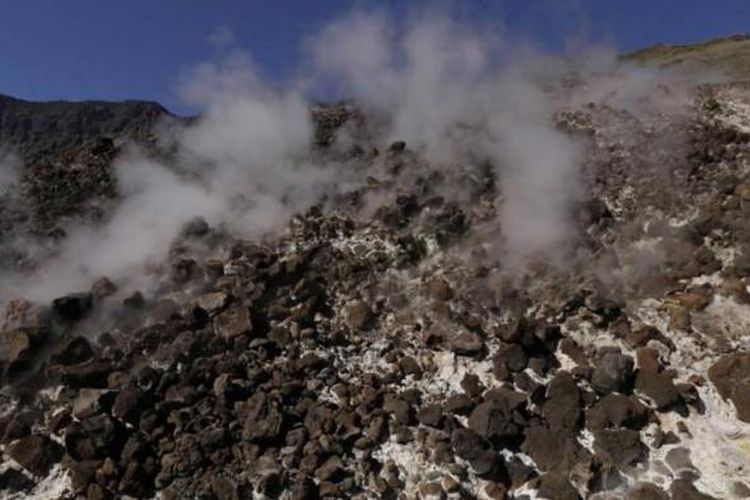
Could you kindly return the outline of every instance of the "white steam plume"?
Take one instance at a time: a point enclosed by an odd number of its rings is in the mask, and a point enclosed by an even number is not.
[[[17,182],[20,171],[20,162],[17,157],[8,152],[4,152],[0,148],[0,196],[4,195],[11,186]]]
[[[307,57],[300,80],[283,90],[275,90],[263,81],[248,55],[225,45],[232,41],[225,36],[221,62],[203,64],[181,77],[183,97],[206,110],[194,124],[170,134],[176,148],[176,168],[145,159],[133,152],[117,161],[116,171],[125,199],[103,228],[72,228],[58,258],[49,262],[30,280],[3,279],[0,294],[13,290],[43,300],[65,291],[87,288],[93,278],[102,274],[114,279],[137,276],[145,263],[162,260],[181,225],[197,214],[251,237],[282,227],[291,215],[318,201],[322,194],[342,188],[344,170],[335,165],[318,165],[309,158],[313,132],[308,97],[310,89],[336,88],[339,97],[352,98],[367,111],[386,117],[386,128],[374,141],[404,140],[436,165],[448,169],[472,159],[487,159],[494,167],[501,195],[496,200],[502,255],[512,265],[533,254],[555,255],[574,232],[569,215],[580,191],[581,147],[553,126],[552,114],[559,108],[560,92],[550,91],[549,83],[571,69],[567,64],[503,40],[498,34],[452,20],[446,13],[421,11],[397,20],[382,11],[355,10],[342,18],[333,20],[305,42]],[[624,89],[618,86],[619,77],[563,99],[569,104],[586,99],[636,101],[643,88],[654,84],[647,75],[632,73]],[[599,51],[596,58],[575,69],[585,76],[589,68],[605,73],[616,67],[611,56]]]
[[[578,171],[581,159],[578,146],[552,126],[553,105],[535,77],[534,65],[547,63],[542,57],[523,47],[509,46],[497,37],[452,21],[447,16],[418,14],[399,24],[382,12],[355,11],[349,17],[332,23],[310,42],[311,57],[323,80],[335,79],[356,99],[388,116],[390,125],[384,139],[404,139],[434,162],[447,165],[467,159],[467,153],[491,160],[502,186],[503,198],[500,202],[500,221],[508,257],[517,258],[534,253],[555,251],[570,233],[568,215],[578,192]]]
[[[68,235],[53,258],[43,263],[33,276],[21,275],[5,276],[0,287],[0,301],[19,295],[36,300],[48,300],[66,292],[87,289],[96,277],[105,276],[133,287],[142,287],[148,283],[146,269],[165,260],[171,244],[185,222],[200,214],[213,223],[221,223],[251,238],[280,229],[291,215],[317,201],[329,184],[330,171],[308,161],[313,128],[307,103],[299,91],[277,92],[262,84],[247,56],[235,52],[222,63],[201,65],[185,77],[184,93],[206,109],[194,124],[171,132],[177,151],[177,166],[162,164],[131,149],[115,162],[114,168],[122,201],[103,226],[68,228]]]

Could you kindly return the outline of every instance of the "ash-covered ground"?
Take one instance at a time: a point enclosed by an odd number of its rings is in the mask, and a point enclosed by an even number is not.
[[[0,489],[6,498],[378,498],[717,499],[750,497],[750,225],[750,85],[736,82],[699,83],[691,76],[626,70],[618,66],[549,77],[530,94],[540,75],[440,86],[421,104],[422,85],[414,93],[365,94],[362,102],[310,106],[289,96],[241,95],[238,101],[220,101],[202,117],[137,138],[137,149],[124,134],[92,135],[74,146],[14,160],[17,175],[0,177],[0,209],[3,319],[1,332]],[[405,85],[441,75],[418,71],[392,78]],[[260,120],[249,126],[232,114],[247,103]],[[393,97],[406,114],[383,115],[381,105]],[[441,99],[462,104],[446,112],[432,112]],[[289,128],[301,108],[310,128]],[[321,39],[339,36],[334,25]],[[462,87],[473,95],[458,100]],[[415,135],[398,137],[405,126]]]

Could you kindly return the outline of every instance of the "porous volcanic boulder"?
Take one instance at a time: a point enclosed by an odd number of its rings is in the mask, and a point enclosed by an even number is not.
[[[499,454],[493,449],[492,445],[476,433],[469,429],[465,429],[461,428],[454,431],[451,437],[451,444],[456,456],[468,461],[475,473],[480,476],[489,476],[498,471],[502,466],[502,462]]]
[[[669,495],[656,485],[652,483],[641,482],[636,484],[629,488],[627,492],[626,500],[669,500]]]
[[[456,330],[453,336],[447,340],[449,347],[455,354],[465,356],[478,356],[484,352],[484,342],[481,336],[474,332],[461,328]]]
[[[533,426],[527,429],[522,447],[523,452],[532,458],[541,471],[557,471],[568,472],[574,468],[577,464],[589,462],[591,458],[590,453],[579,444],[574,435],[561,429],[551,429],[541,426]]]
[[[534,482],[537,488],[539,497],[551,500],[579,500],[581,497],[577,491],[563,474],[551,472],[540,477]]]
[[[646,424],[649,416],[649,410],[633,396],[626,396],[619,394],[609,394],[600,400],[586,412],[586,425],[590,430],[595,431],[606,429],[612,429],[627,428],[639,430]]]
[[[28,471],[36,477],[44,477],[56,463],[60,461],[64,450],[59,444],[45,436],[39,435],[32,435],[14,442],[9,445],[6,450],[7,455],[17,462]]]
[[[28,361],[31,353],[32,343],[31,337],[24,331],[20,329],[5,331],[0,331],[0,362],[5,365],[10,367]]]
[[[225,310],[214,319],[214,327],[217,334],[226,339],[230,339],[249,332],[253,329],[250,312],[247,307],[240,305],[236,305]]]
[[[673,499],[686,500],[715,500],[715,498],[709,495],[702,493],[689,481],[685,479],[677,479],[670,485],[670,492]]]
[[[548,388],[547,399],[543,406],[543,415],[551,428],[570,429],[574,429],[578,427],[581,419],[582,407],[580,392],[573,377],[567,372],[563,371],[559,371],[552,380]]]
[[[61,320],[68,322],[74,322],[80,320],[90,311],[93,306],[93,297],[91,293],[73,293],[53,300],[52,305],[52,309],[56,317]]]
[[[65,432],[65,447],[68,454],[77,460],[86,460],[95,458],[114,457],[118,456],[124,444],[126,436],[124,428],[113,419],[105,414],[100,414],[78,422],[73,422]]]
[[[592,373],[591,384],[594,389],[601,394],[608,394],[612,392],[627,393],[632,388],[633,370],[634,364],[633,359],[629,356],[618,353],[605,353],[596,365]]]
[[[662,409],[667,408],[678,401],[680,397],[677,389],[670,374],[663,371],[658,359],[658,353],[653,349],[648,347],[644,347],[637,350],[638,368],[635,383],[636,390],[645,395],[653,401],[657,408]]]
[[[210,314],[218,311],[225,307],[229,298],[227,293],[219,291],[220,292],[214,292],[203,294],[196,299],[196,305]]]
[[[58,343],[53,350],[50,356],[50,362],[54,364],[67,365],[72,365],[82,363],[92,358],[94,354],[94,352],[88,340],[80,336],[73,336],[65,339]]]
[[[345,308],[347,326],[354,331],[366,330],[374,318],[374,313],[368,304],[362,300],[354,300],[347,304]]]
[[[605,429],[595,433],[594,449],[597,457],[606,463],[618,467],[622,468],[640,461],[644,456],[647,450],[645,446],[640,440],[639,432],[628,429],[615,430],[609,429]]]
[[[15,493],[26,492],[34,486],[34,482],[25,476],[22,472],[9,468],[0,472],[0,491]]]
[[[516,372],[524,370],[526,368],[528,361],[527,357],[522,347],[517,344],[509,344],[498,350],[498,351],[493,357],[493,363],[496,371],[501,370],[501,366],[512,372]]]
[[[264,393],[257,393],[247,401],[247,414],[242,435],[244,439],[254,443],[266,443],[274,440],[280,437],[282,431],[283,415],[279,409],[277,404]]]
[[[709,378],[723,398],[731,401],[734,405],[739,419],[746,422],[750,422],[750,352],[743,352],[729,355],[722,358],[709,368],[708,373]]]
[[[509,389],[499,388],[488,391],[484,401],[474,408],[469,417],[468,422],[469,428],[483,438],[498,443],[502,443],[519,441],[522,437],[523,425],[526,420],[524,413],[527,398],[522,394]]]

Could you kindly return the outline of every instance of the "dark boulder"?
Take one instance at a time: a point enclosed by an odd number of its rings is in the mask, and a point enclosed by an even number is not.
[[[564,429],[572,430],[577,429],[580,423],[582,411],[582,404],[580,392],[574,378],[567,372],[563,371],[559,371],[550,383],[547,394],[547,399],[543,406],[543,416],[551,428]]]
[[[46,476],[53,466],[61,460],[64,450],[59,444],[45,436],[39,435],[32,435],[14,442],[7,447],[6,452],[10,458],[14,460],[30,473],[37,477],[42,477]]]
[[[498,471],[502,469],[502,461],[500,456],[494,449],[490,443],[471,430],[462,428],[454,431],[451,437],[451,444],[455,454],[469,463],[476,474],[485,477],[495,475]]]
[[[611,465],[621,468],[629,466],[642,460],[647,455],[647,449],[640,439],[640,435],[637,431],[626,429],[617,430],[605,429],[595,433],[594,449],[597,457],[605,463]]]
[[[119,456],[126,439],[125,428],[106,414],[100,414],[78,422],[73,422],[68,428],[65,434],[65,446],[67,453],[77,460],[81,460]]]
[[[225,339],[231,339],[235,337],[252,331],[253,326],[249,309],[245,306],[237,305],[226,310],[219,314],[214,320],[214,327],[217,334]]]
[[[33,487],[35,483],[21,472],[10,468],[0,471],[0,491],[4,491],[12,494],[15,493],[25,493]]]
[[[557,429],[551,429],[540,426],[533,426],[526,430],[522,450],[535,461],[541,471],[555,471],[570,472],[578,463],[588,463],[591,459],[590,453],[580,445],[574,436],[564,431]]]
[[[498,350],[498,351],[492,358],[495,371],[501,370],[500,365],[512,372],[518,372],[523,370],[526,368],[528,361],[526,354],[521,346],[517,344],[509,344]]]
[[[523,427],[526,421],[525,409],[526,399],[524,395],[511,390],[501,388],[489,391],[484,401],[477,406],[471,413],[468,420],[469,427],[477,434],[483,438],[499,444],[501,443],[518,442],[522,439]]]
[[[262,393],[257,393],[247,401],[247,414],[242,435],[243,439],[255,443],[266,443],[271,442],[279,438],[282,432],[284,418],[277,404],[266,395]]]
[[[709,368],[707,375],[722,397],[731,401],[734,405],[739,419],[745,422],[750,422],[750,353],[742,352],[729,355],[722,358]]]
[[[76,322],[83,318],[93,308],[93,297],[91,293],[75,293],[63,296],[53,300],[52,305],[52,310],[56,318],[65,322]]]
[[[709,495],[702,493],[689,481],[685,479],[675,479],[670,486],[670,492],[673,499],[686,500],[715,500],[715,498]]]
[[[458,329],[448,341],[449,348],[458,355],[465,356],[480,356],[484,351],[485,347],[482,337],[475,333],[464,329]]]
[[[629,356],[617,353],[605,353],[596,365],[592,373],[591,384],[596,391],[601,394],[608,394],[612,392],[627,393],[631,390],[633,381],[633,370],[634,364],[633,359]]]
[[[33,351],[33,338],[25,331],[21,329],[8,330],[0,331],[0,366],[4,367],[6,372],[9,373],[22,368],[31,360]]]
[[[673,377],[668,373],[663,371],[658,359],[658,353],[653,349],[648,347],[644,347],[637,350],[637,356],[639,368],[636,375],[635,384],[636,390],[651,399],[658,409],[665,409],[669,407],[680,400],[680,395],[678,390],[673,381]]]
[[[633,396],[628,397],[620,394],[610,394],[599,400],[592,408],[586,412],[586,424],[589,429],[593,431],[608,429],[631,428],[629,429],[639,430],[645,426],[649,417],[649,410],[644,406]]]
[[[58,374],[63,384],[77,388],[87,387],[96,388],[108,388],[108,376],[114,369],[111,363],[104,360],[91,359],[83,363],[67,366],[54,366],[49,370],[54,374]]]
[[[542,476],[535,481],[539,497],[550,500],[580,500],[580,496],[578,492],[563,474],[551,472]]]
[[[346,320],[347,326],[353,331],[361,331],[369,328],[374,318],[374,313],[368,304],[362,300],[354,300],[347,304],[345,308]]]
[[[627,492],[626,500],[669,500],[669,495],[658,486],[652,483],[640,482],[642,483],[637,483],[629,488]]]
[[[428,405],[423,405],[417,413],[417,420],[426,426],[438,428],[441,426],[443,419],[443,408],[438,404],[426,404]]]
[[[50,356],[50,362],[54,364],[65,365],[72,365],[82,363],[92,358],[94,354],[94,352],[88,340],[80,336],[73,336],[65,339],[58,343],[53,350]]]

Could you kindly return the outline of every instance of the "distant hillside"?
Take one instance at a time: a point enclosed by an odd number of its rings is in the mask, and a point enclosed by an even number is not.
[[[621,59],[647,65],[656,65],[660,67],[678,66],[687,69],[713,69],[721,71],[734,80],[750,80],[750,35],[736,35],[729,37],[716,39],[698,43],[681,45],[658,44],[624,55]]]
[[[80,145],[101,136],[139,138],[145,138],[157,122],[166,117],[175,117],[169,111],[158,103],[145,101],[130,101],[116,102],[94,101],[75,102],[65,101],[31,102],[0,94],[0,145],[11,147],[23,155]]]

